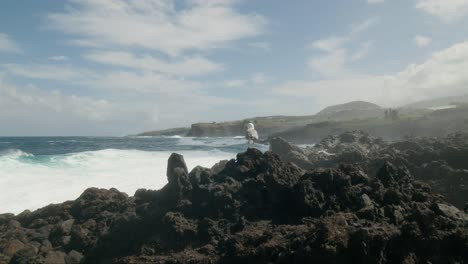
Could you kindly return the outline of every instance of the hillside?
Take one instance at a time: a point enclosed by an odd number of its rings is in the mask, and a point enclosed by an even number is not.
[[[185,136],[189,132],[190,128],[186,128],[182,127],[183,128],[175,128],[162,130],[156,131],[150,131],[139,134],[136,136],[176,136],[174,135]]]
[[[301,116],[278,116],[256,117],[248,118],[241,120],[222,122],[203,122],[192,124],[190,128],[181,128],[147,132],[139,134],[137,136],[149,136],[176,135],[198,137],[227,137],[244,135],[244,124],[248,121],[254,122],[255,126],[259,133],[262,139],[266,139],[269,135],[309,124],[327,121],[347,121],[380,117],[384,115],[384,111],[380,106],[370,103],[362,101],[355,101],[349,103],[331,106],[324,109],[315,115]]]
[[[267,117],[255,117],[242,120],[227,122],[215,123],[217,122],[207,123],[200,123],[192,124],[190,131],[187,135],[195,137],[216,137],[237,136],[245,134],[244,124],[248,121],[253,122],[257,131],[259,132],[261,138],[266,139],[269,135],[295,127],[303,126],[310,123],[314,122],[314,116],[271,116]]]
[[[406,137],[422,136],[429,137],[438,137],[460,131],[468,131],[468,106],[461,106],[453,109],[444,109],[429,112],[423,115],[402,115],[397,119],[373,118],[358,120],[335,122],[337,121],[315,123],[300,127],[293,128],[282,132],[276,133],[272,136],[279,136],[291,142],[302,144],[311,144],[319,141],[328,135],[341,133],[351,130],[361,130],[374,136],[378,136],[390,141],[402,139]]]
[[[314,118],[316,122],[325,121],[346,121],[356,119],[364,119],[376,117],[380,117],[384,115],[384,110],[379,106],[375,104],[367,102],[361,101],[355,101],[347,103],[328,107],[316,114]]]
[[[228,137],[244,135],[244,124],[248,121],[254,122],[255,126],[259,133],[260,139],[264,140],[273,135],[278,135],[296,143],[313,143],[330,134],[341,133],[348,130],[361,130],[388,140],[400,139],[406,136],[439,136],[458,131],[468,131],[468,104],[463,102],[468,101],[468,95],[459,97],[449,97],[415,103],[397,109],[399,114],[397,119],[385,119],[385,109],[375,104],[362,101],[356,101],[325,108],[315,115],[303,116],[280,116],[254,117],[246,119],[226,122],[206,122],[192,124],[190,128],[180,128],[142,133],[138,136],[165,136],[176,135],[198,137]]]

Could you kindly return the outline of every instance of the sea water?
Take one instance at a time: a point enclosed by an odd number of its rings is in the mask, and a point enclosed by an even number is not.
[[[173,151],[184,155],[189,170],[198,165],[205,167],[210,167],[221,160],[236,158],[236,154],[247,150],[247,142],[243,137],[221,138],[194,138],[173,136],[175,137],[24,137],[0,137],[0,213],[19,213],[26,209],[33,210],[47,205],[51,203],[59,203],[75,199],[88,187],[108,188],[116,188],[132,196],[136,190],[141,188],[152,189],[161,189],[167,182],[166,172],[167,160]],[[264,152],[269,146],[261,145],[254,145]]]

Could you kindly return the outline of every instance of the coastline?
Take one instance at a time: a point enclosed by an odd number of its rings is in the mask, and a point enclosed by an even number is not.
[[[140,189],[131,197],[114,189],[89,188],[76,200],[48,206],[35,211],[16,215],[0,214],[0,258],[16,263],[26,260],[30,262],[77,263],[71,261],[84,261],[88,263],[163,263],[167,261],[217,263],[284,261],[295,262],[319,260],[324,262],[349,259],[366,262],[393,261],[436,261],[443,256],[450,256],[450,261],[457,262],[468,259],[468,214],[450,204],[427,183],[417,181],[411,171],[388,156],[383,160],[374,154],[379,152],[388,154],[388,145],[382,141],[359,132],[350,132],[337,136],[331,136],[313,147],[300,148],[279,139],[272,143],[273,151],[263,153],[253,148],[237,155],[236,159],[220,163],[210,169],[198,167],[189,172],[182,155],[173,154],[169,157],[166,176],[169,183],[157,191]],[[450,141],[464,150],[467,136],[456,136],[435,140],[432,146],[445,146],[453,150]],[[400,153],[415,153],[416,144],[401,143],[390,147],[400,149],[398,157],[406,157]],[[431,239],[432,251],[423,250],[427,239]],[[465,165],[451,161],[448,165]],[[428,145],[429,139],[421,139],[424,144]],[[325,150],[336,155],[323,155]],[[446,248],[447,240],[452,246]]]

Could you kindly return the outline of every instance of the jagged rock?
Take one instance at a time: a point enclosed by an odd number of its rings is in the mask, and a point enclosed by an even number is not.
[[[211,169],[204,168],[200,166],[196,166],[190,173],[189,176],[190,182],[193,186],[197,186],[201,184],[206,184],[212,181],[213,170]]]
[[[6,214],[0,214],[0,224],[5,224],[12,220],[14,218],[14,214],[8,213],[4,213]]]
[[[32,262],[38,252],[36,248],[30,245],[27,245],[22,249],[16,252],[9,262],[12,264],[28,264]]]
[[[445,204],[439,203],[438,203],[434,206],[434,210],[438,213],[446,217],[457,219],[467,220],[468,222],[468,215],[461,211],[457,208],[453,206]]]
[[[46,263],[63,264],[67,264],[65,260],[66,256],[67,255],[63,252],[59,251],[49,251],[45,257],[44,262]]]
[[[466,161],[468,156],[468,136],[464,134],[449,135],[445,138],[433,139],[428,138],[414,139],[388,144],[382,140],[358,131],[352,131],[337,135],[328,136],[313,147],[301,148],[288,143],[282,139],[276,138],[271,139],[272,150],[280,155],[281,159],[285,161],[290,161],[305,169],[324,167],[337,167],[341,164],[351,164],[360,167],[367,175],[375,175],[387,160],[398,166],[405,166],[415,178],[426,182],[435,190],[444,195],[449,202],[462,209],[468,198],[468,166]],[[415,198],[425,200],[424,195],[415,194]]]
[[[304,170],[295,164],[285,162],[275,153],[249,149],[226,163],[223,169],[216,173],[211,169],[196,167],[189,174],[182,156],[173,154],[169,160],[167,170],[168,184],[159,191],[138,190],[133,198],[117,191],[92,188],[86,190],[77,200],[47,207],[17,216],[7,216],[0,223],[0,260],[6,259],[12,263],[173,263],[424,263],[464,263],[468,258],[468,219],[466,213],[448,204],[426,184],[416,181],[411,170],[391,153],[385,158],[368,162],[371,153],[382,151],[387,147],[373,147],[375,139],[353,133],[324,142],[336,150],[344,149],[335,142],[363,142],[366,147],[358,148],[367,157],[362,161],[355,160],[347,165],[332,164],[336,157],[322,157],[334,166]],[[314,166],[326,164],[313,162]]]
[[[220,173],[224,169],[226,165],[229,161],[227,160],[222,160],[220,161],[214,165],[212,166],[211,170],[212,174],[216,174]]]
[[[167,168],[167,178],[169,183],[176,181],[175,176],[183,173],[188,174],[188,170],[184,159],[182,155],[175,153],[173,153],[169,158]],[[175,171],[178,167],[180,169],[177,174]]]
[[[70,219],[65,221],[60,224],[60,231],[64,234],[69,234],[71,232],[72,226],[75,221],[74,219]]]
[[[83,256],[80,252],[73,250],[71,250],[67,255],[65,258],[65,260],[66,264],[80,264],[83,258]]]
[[[286,141],[280,137],[274,137],[270,139],[270,147],[273,152],[277,154],[285,161],[294,163],[302,168],[307,169],[315,167],[308,159],[307,157],[309,153],[301,148],[291,144]]]
[[[367,194],[363,194],[362,196],[361,194],[361,197],[359,201],[360,202],[360,206],[364,208],[366,207],[370,207],[373,206],[372,200],[371,200]]]
[[[24,243],[16,239],[12,239],[14,240],[9,241],[5,247],[4,246],[3,251],[2,253],[9,256],[12,256],[17,252],[25,247]]]

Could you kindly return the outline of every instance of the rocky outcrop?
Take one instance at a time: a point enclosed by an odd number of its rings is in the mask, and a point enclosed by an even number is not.
[[[338,167],[342,164],[351,164],[359,167],[369,175],[374,175],[384,162],[389,161],[400,166],[405,166],[416,179],[427,182],[436,191],[444,195],[447,200],[462,210],[468,201],[468,134],[453,134],[443,138],[424,138],[407,140],[394,143],[388,143],[358,130],[324,138],[321,142],[312,147],[302,148],[293,145],[278,137],[270,140],[271,149],[286,161],[292,162],[303,168],[308,169],[324,167]]]
[[[215,123],[217,122],[209,123],[196,123],[191,125],[191,128],[187,135],[193,137],[229,137],[243,135],[245,134],[245,130],[243,126],[243,121],[232,121],[234,122]]]
[[[296,119],[291,119],[287,117],[282,118],[280,117],[265,117],[255,118],[248,120],[242,120],[227,122],[223,122],[219,123],[215,122],[209,123],[196,123],[191,125],[191,128],[187,135],[193,137],[224,137],[243,136],[246,132],[245,124],[248,122],[254,122],[255,127],[261,139],[265,139],[271,134],[283,131],[289,128],[303,125],[312,120],[307,116],[298,120]]]
[[[138,190],[132,198],[116,190],[88,189],[77,200],[49,206],[33,212],[25,212],[16,216],[10,214],[0,215],[0,259],[7,263],[236,263],[451,263],[462,263],[468,260],[468,215],[444,201],[442,197],[432,192],[428,185],[415,180],[408,169],[384,161],[375,174],[368,174],[357,166],[350,165],[306,170],[282,160],[272,152],[263,153],[255,149],[249,149],[244,153],[238,154],[236,159],[218,166],[216,171],[201,167],[188,172],[182,156],[175,154],[170,157],[167,170],[168,184],[160,190]]]

